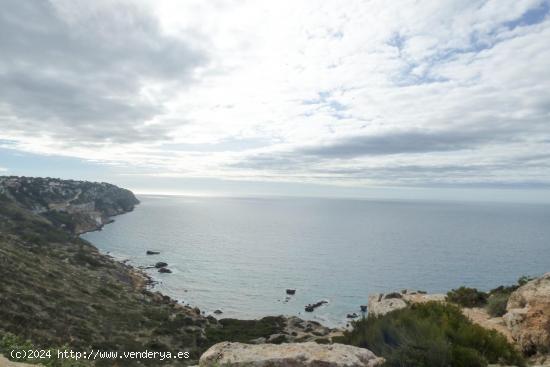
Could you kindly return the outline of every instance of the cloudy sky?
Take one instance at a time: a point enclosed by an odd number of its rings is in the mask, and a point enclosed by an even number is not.
[[[550,200],[550,1],[530,0],[458,1],[200,1],[44,1],[0,0],[0,174],[34,175],[106,180],[143,192],[194,193],[265,193],[307,195],[468,197],[528,197],[535,200]]]

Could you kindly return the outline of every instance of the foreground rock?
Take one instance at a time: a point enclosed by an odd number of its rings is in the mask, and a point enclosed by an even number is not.
[[[321,345],[313,342],[303,343],[282,344],[278,345],[268,344],[253,345],[238,343],[223,342],[213,346],[202,355],[199,363],[200,367],[228,366],[237,367],[302,367],[368,367],[381,366],[384,361],[369,350],[341,344]]]
[[[510,297],[507,306],[507,312],[503,317],[514,339],[523,352],[530,355],[550,350],[550,273],[547,273],[541,277],[530,281],[513,292]]]

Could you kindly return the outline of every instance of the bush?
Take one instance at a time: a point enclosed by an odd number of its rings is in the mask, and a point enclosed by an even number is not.
[[[459,367],[486,366],[490,363],[501,363],[521,366],[525,365],[522,356],[509,344],[504,336],[494,331],[487,330],[473,323],[463,315],[458,307],[448,304],[431,302],[423,304],[415,304],[408,308],[394,311],[379,317],[372,317],[354,322],[352,331],[346,332],[343,339],[344,343],[366,348],[385,358],[387,367],[399,366],[432,367],[444,366]]]
[[[457,289],[454,289],[447,293],[447,301],[457,304],[464,307],[479,307],[484,305],[487,301],[487,293],[479,291],[475,288],[469,288],[463,286]]]
[[[490,296],[487,303],[486,308],[488,313],[493,317],[499,317],[503,316],[506,312],[506,308],[509,297],[509,293],[495,293]]]
[[[519,286],[522,286],[528,282],[536,278],[534,278],[530,276],[526,276],[524,275],[519,278],[517,283],[518,283]]]

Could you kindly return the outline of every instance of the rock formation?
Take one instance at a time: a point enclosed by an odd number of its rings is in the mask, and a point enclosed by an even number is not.
[[[223,342],[213,346],[202,355],[199,363],[199,367],[221,367],[225,366],[240,367],[289,367],[293,366],[308,367],[373,367],[382,365],[384,359],[378,357],[369,350],[352,346],[337,344],[323,345],[311,342],[303,343],[279,344],[280,345],[268,344],[254,345],[238,343]]]
[[[445,294],[427,294],[423,292],[407,290],[404,290],[399,293],[395,292],[384,294],[373,294],[368,296],[368,307],[367,305],[368,316],[379,316],[384,315],[392,311],[404,308],[409,304],[429,302],[430,301],[445,301]]]
[[[527,354],[534,354],[538,352],[547,352],[550,348],[550,273],[547,273],[541,277],[530,281],[513,292],[510,297],[507,306],[507,312],[503,317],[514,339],[523,352]]]

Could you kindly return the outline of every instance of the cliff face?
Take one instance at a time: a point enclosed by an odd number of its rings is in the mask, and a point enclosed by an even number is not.
[[[542,277],[531,280],[512,293],[507,304],[507,312],[503,317],[514,338],[519,346],[526,354],[547,353],[550,351],[550,273],[546,273]]]
[[[15,202],[20,206],[44,217],[56,226],[77,234],[98,229],[110,221],[109,217],[133,210],[139,202],[131,191],[123,189],[111,184],[69,180],[63,180],[51,178],[12,177],[0,177],[0,193]]]

